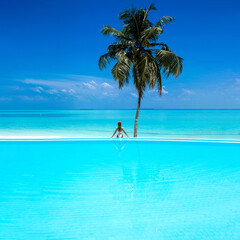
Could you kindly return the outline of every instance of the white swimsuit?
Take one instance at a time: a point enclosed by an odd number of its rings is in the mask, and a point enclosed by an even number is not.
[[[117,138],[123,138],[122,129],[120,130],[118,130]]]

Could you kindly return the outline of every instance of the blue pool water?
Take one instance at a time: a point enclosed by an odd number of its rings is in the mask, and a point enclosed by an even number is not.
[[[54,111],[0,111],[0,138],[11,137],[89,137],[107,137],[111,136],[119,120],[122,121],[124,128],[133,137],[133,128],[134,124],[135,110],[80,110],[68,111],[56,110]],[[139,118],[139,128],[138,132],[140,137],[184,138],[219,139],[235,139],[240,140],[240,110],[141,110]]]
[[[219,240],[239,240],[240,232],[240,145],[236,143],[208,142],[197,142],[113,140],[77,140],[75,141],[0,141],[0,239],[7,240],[19,240],[24,239],[39,240],[54,239],[129,240],[136,239],[155,240],[200,240],[204,239]]]

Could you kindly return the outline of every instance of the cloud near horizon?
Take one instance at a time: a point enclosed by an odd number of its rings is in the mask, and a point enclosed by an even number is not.
[[[121,98],[126,100],[130,98],[130,103],[133,98],[131,93],[134,89],[127,85],[123,90],[119,90],[117,83],[110,79],[91,76],[79,75],[63,75],[59,78],[47,79],[40,79],[28,78],[12,81],[11,85],[6,84],[4,87],[8,92],[7,96],[1,96],[0,102],[17,102],[23,106],[30,103],[35,104],[36,107],[44,102],[44,106],[48,107],[54,105],[58,108],[64,107],[69,108],[99,108],[101,104],[107,108],[106,103],[110,104],[111,102],[115,101],[119,102],[115,99],[121,96]],[[47,101],[50,105],[45,105]],[[4,93],[3,88],[1,93]]]
[[[120,90],[116,82],[111,79],[92,76],[80,75],[60,75],[60,78],[43,79],[26,78],[9,82],[5,81],[1,88],[0,103],[0,109],[49,109],[104,109],[127,109],[136,107],[137,91],[131,83]],[[209,106],[209,108],[221,108],[219,107],[227,108],[233,100],[237,103],[235,106],[239,106],[240,92],[240,78],[237,76],[221,85],[217,84],[208,85],[208,88],[201,87],[201,81],[198,86],[189,83],[187,87],[180,82],[169,81],[167,86],[163,86],[162,96],[160,97],[157,89],[146,89],[144,97],[142,101],[142,108],[205,108],[201,106]],[[217,100],[225,96],[228,95],[223,105],[218,105]],[[215,103],[208,100],[215,97]]]
[[[83,96],[113,96],[118,95],[115,93],[119,91],[116,83],[108,79],[89,76],[79,75],[65,75],[65,77],[57,79],[36,79],[28,78],[19,81],[24,85],[25,89],[31,90],[39,94],[51,94],[60,95]],[[20,88],[16,87],[16,91]]]

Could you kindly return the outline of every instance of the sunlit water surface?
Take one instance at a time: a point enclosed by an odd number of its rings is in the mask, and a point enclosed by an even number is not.
[[[9,137],[99,137],[110,137],[114,131],[118,121],[122,121],[123,126],[130,136],[133,136],[133,130],[135,114],[135,110],[65,110],[67,111],[59,110],[52,111],[0,111],[0,138]],[[236,139],[240,140],[240,110],[141,110],[139,118],[138,137],[182,138],[221,139]]]
[[[215,240],[240,240],[240,145],[236,143],[214,143],[147,141],[120,141],[116,140],[104,141],[91,141],[0,141],[0,240],[18,240],[25,239],[34,240],[59,239],[126,240],[200,240],[204,239]]]

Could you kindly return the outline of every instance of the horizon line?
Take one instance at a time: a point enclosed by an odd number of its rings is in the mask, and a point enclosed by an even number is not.
[[[113,111],[113,110],[117,111],[130,110],[136,110],[135,108],[123,109],[95,109],[91,108],[89,109],[0,109],[0,111],[65,111],[69,110],[70,111],[87,110],[104,110],[108,110]],[[166,109],[148,108],[143,108],[139,110],[240,110],[240,108],[235,108],[231,109],[229,108],[225,109],[215,108],[217,109],[199,108],[200,109],[196,108],[197,109],[191,108],[184,108],[178,109],[170,108]]]

